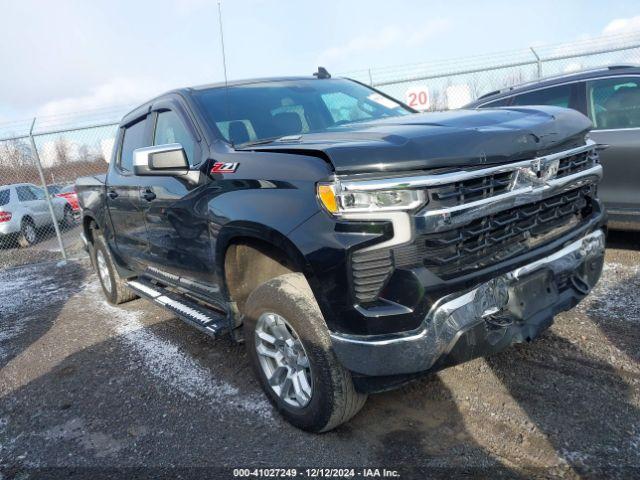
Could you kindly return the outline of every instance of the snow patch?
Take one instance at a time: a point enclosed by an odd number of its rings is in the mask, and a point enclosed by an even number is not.
[[[24,332],[29,322],[36,321],[40,310],[67,299],[70,294],[69,288],[53,276],[59,274],[61,270],[57,270],[51,265],[31,265],[23,267],[14,268],[3,271],[0,276],[0,293],[2,300],[0,304],[0,360],[6,359],[12,341]]]
[[[24,312],[24,305],[29,304],[29,311],[34,311],[49,305],[54,302],[66,299],[69,295],[69,288],[58,277],[67,273],[56,269],[54,265],[46,264],[39,264],[16,268],[3,271],[0,277],[0,295],[2,295],[2,302],[0,302],[0,319],[4,319],[10,315]]]
[[[215,373],[204,367],[192,358],[180,350],[176,344],[161,338],[148,330],[140,320],[143,312],[114,307],[103,300],[101,303],[102,309],[108,313],[111,319],[111,325],[123,341],[129,345],[142,359],[151,374],[191,398],[205,398],[218,406],[231,407],[257,414],[265,419],[272,418],[271,406],[262,394],[243,394],[235,387],[224,381],[215,377]],[[87,290],[98,295],[100,287],[96,281],[87,285]]]

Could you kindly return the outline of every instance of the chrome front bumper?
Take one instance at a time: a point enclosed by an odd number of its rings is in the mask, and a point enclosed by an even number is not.
[[[331,333],[334,350],[345,367],[358,374],[376,376],[417,373],[457,363],[500,350],[511,344],[532,339],[551,324],[553,315],[573,307],[589,292],[599,278],[604,260],[605,237],[602,230],[597,230],[548,256],[508,272],[465,292],[448,295],[435,302],[419,329],[408,333],[380,336],[361,336]]]

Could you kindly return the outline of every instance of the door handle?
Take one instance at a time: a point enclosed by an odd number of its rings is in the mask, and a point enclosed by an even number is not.
[[[111,189],[110,189],[107,194],[111,199],[114,199],[118,197],[119,195],[115,190]]]
[[[153,201],[156,197],[156,195],[151,188],[146,188],[141,191],[140,197],[148,201]]]

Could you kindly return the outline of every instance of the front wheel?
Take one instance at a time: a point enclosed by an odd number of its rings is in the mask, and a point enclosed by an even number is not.
[[[268,398],[285,418],[296,427],[313,432],[328,431],[349,420],[363,407],[367,397],[355,391],[350,372],[341,365],[333,352],[328,329],[305,277],[299,273],[280,275],[264,283],[252,292],[245,305],[246,314],[244,326],[246,347],[253,367]]]

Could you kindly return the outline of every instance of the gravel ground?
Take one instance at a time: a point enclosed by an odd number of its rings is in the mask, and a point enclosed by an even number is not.
[[[184,478],[231,476],[232,470],[182,470],[191,467],[364,467],[396,469],[402,478],[425,478],[425,473],[438,476],[480,475],[488,478],[505,477],[626,478],[640,475],[640,297],[640,242],[637,235],[616,235],[611,238],[604,275],[596,290],[578,308],[559,316],[550,330],[539,340],[432,375],[394,392],[371,396],[361,413],[346,425],[324,435],[305,434],[286,424],[271,408],[252,375],[243,347],[224,339],[214,341],[146,301],[137,300],[117,308],[107,305],[86,260],[74,261],[58,268],[54,263],[26,266],[0,272],[0,473],[0,478],[99,477],[107,472],[122,478],[166,473]]]
[[[35,244],[25,248],[19,247],[15,239],[8,239],[0,243],[0,276],[3,270],[13,267],[25,265],[31,265],[37,263],[62,259],[58,240],[53,226],[48,226],[39,230],[38,235],[38,239]],[[76,224],[68,228],[61,228],[61,235],[66,252],[68,257],[73,258],[81,256],[83,249],[82,241],[80,239],[81,227],[76,219]]]

